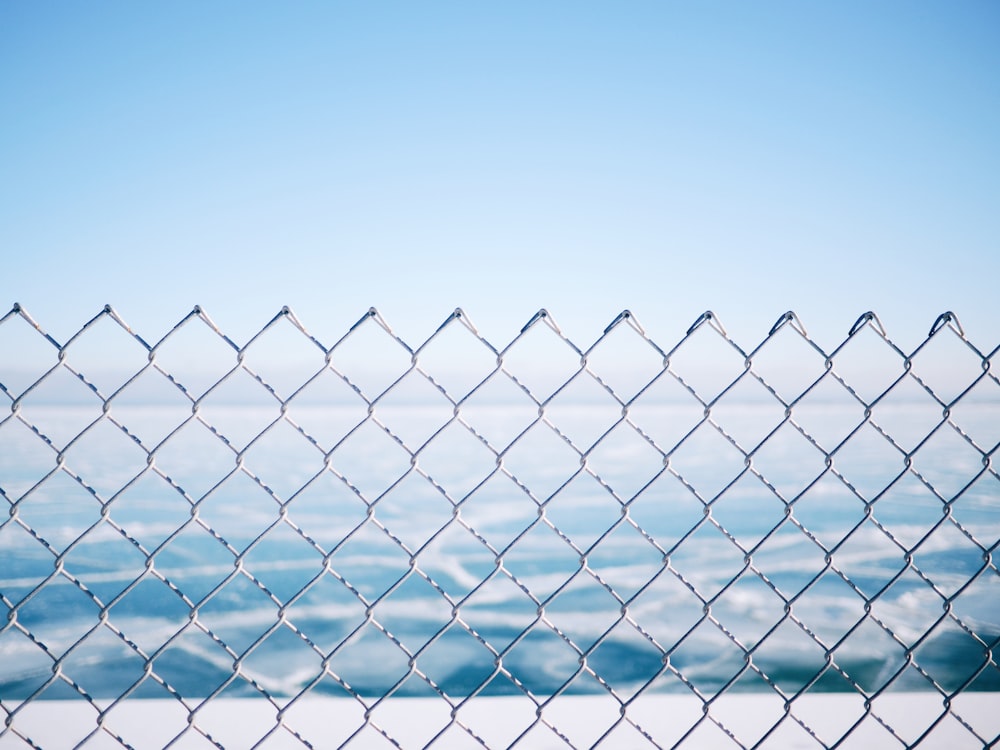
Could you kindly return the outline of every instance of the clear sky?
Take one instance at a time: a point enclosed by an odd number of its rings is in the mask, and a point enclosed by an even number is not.
[[[1000,6],[996,2],[738,2],[269,3],[265,2],[6,2],[0,6],[0,292],[4,309],[19,301],[60,340],[109,302],[141,333],[154,340],[199,302],[239,342],[287,303],[320,339],[330,344],[373,304],[410,343],[420,342],[458,305],[498,344],[504,344],[544,305],[579,344],[589,344],[622,308],[631,308],[657,341],[674,342],[704,309],[714,310],[739,342],[752,347],[784,310],[794,309],[821,345],[833,348],[860,313],[873,308],[904,347],[916,345],[940,311],[955,310],[973,341],[988,347],[1000,340]]]

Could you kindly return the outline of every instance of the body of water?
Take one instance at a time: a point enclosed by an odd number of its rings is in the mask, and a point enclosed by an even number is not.
[[[969,404],[951,414],[905,404],[877,409],[868,423],[861,408],[805,403],[788,423],[781,407],[739,403],[711,412],[724,435],[698,409],[669,404],[637,404],[622,422],[621,409],[582,405],[544,413],[507,404],[468,406],[455,421],[450,410],[401,404],[372,414],[347,406],[289,409],[216,406],[180,427],[187,416],[161,405],[102,410],[75,406],[25,408],[22,417],[53,441],[49,444],[17,417],[0,425],[0,482],[11,516],[0,528],[0,590],[8,624],[0,634],[0,699],[31,697],[51,679],[54,667],[92,696],[167,697],[166,684],[184,696],[269,694],[370,695],[537,694],[653,691],[714,693],[735,679],[734,690],[836,691],[892,689],[1000,690],[996,651],[1000,628],[1000,578],[993,558],[1000,535],[1000,481],[986,459],[1000,439],[1000,404]],[[75,691],[57,679],[37,696],[63,699]]]

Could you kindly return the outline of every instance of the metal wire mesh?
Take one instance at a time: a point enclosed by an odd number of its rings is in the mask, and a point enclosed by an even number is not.
[[[182,709],[183,724],[162,743],[223,746],[202,717],[213,701],[232,696],[261,698],[273,709],[258,745],[363,747],[375,736],[397,744],[377,709],[392,697],[432,696],[448,710],[428,744],[458,734],[475,746],[491,746],[462,710],[479,696],[520,698],[532,711],[502,744],[528,747],[539,731],[567,746],[628,746],[670,747],[695,742],[703,727],[718,728],[738,746],[766,745],[792,726],[821,747],[841,746],[863,722],[876,721],[899,746],[916,746],[944,722],[960,722],[970,747],[997,743],[996,729],[970,724],[960,707],[963,694],[1000,690],[1000,575],[993,556],[1000,540],[1000,477],[993,461],[1000,437],[1000,381],[991,366],[997,351],[976,348],[951,312],[938,316],[924,341],[909,355],[897,348],[872,312],[862,315],[834,351],[823,351],[792,312],[784,313],[756,348],[742,350],[711,311],[701,315],[674,346],[662,349],[626,310],[585,350],[568,339],[546,310],[538,311],[508,345],[497,349],[458,309],[421,345],[412,349],[373,308],[331,347],[319,342],[286,307],[241,347],[197,307],[152,346],[108,306],[62,345],[17,304],[0,321],[0,387],[11,408],[0,424],[0,489],[9,510],[0,527],[0,598],[7,614],[0,632],[0,742],[37,746],[23,720],[25,708],[49,698],[82,700],[94,708],[92,728],[75,742],[131,746],[115,727],[115,708],[141,698],[169,698]],[[294,715],[312,696],[341,696],[362,710],[334,739],[305,736]],[[581,742],[553,714],[561,697],[601,695],[613,709],[600,734]],[[774,698],[779,709],[761,734],[741,737],[720,709],[724,697],[750,691]],[[695,696],[702,710],[671,737],[655,735],[639,706],[662,692]],[[818,734],[801,698],[829,690],[856,696],[863,707],[833,734]],[[941,697],[936,714],[909,718],[910,731],[881,713],[879,698],[897,690],[926,690]],[[101,349],[110,334],[139,360],[135,369],[119,377],[102,369]],[[299,347],[313,368],[288,375],[268,341]]]

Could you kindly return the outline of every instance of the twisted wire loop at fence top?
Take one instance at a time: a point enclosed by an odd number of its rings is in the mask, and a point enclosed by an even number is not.
[[[163,740],[164,746],[224,746],[206,718],[214,701],[233,696],[258,698],[269,708],[258,746],[367,747],[374,737],[399,745],[381,710],[395,698],[435,697],[446,711],[424,745],[461,738],[470,746],[493,746],[467,710],[480,698],[507,695],[530,709],[527,719],[510,725],[502,746],[530,747],[540,736],[567,746],[697,746],[705,732],[725,735],[735,748],[763,745],[794,734],[819,747],[840,747],[873,722],[895,746],[917,746],[944,723],[960,725],[968,747],[995,745],[998,727],[977,725],[963,714],[963,695],[1000,689],[1000,574],[996,566],[1000,381],[991,365],[999,348],[977,349],[951,311],[939,316],[914,352],[900,351],[873,312],[863,314],[835,350],[822,350],[792,311],[781,316],[757,347],[744,351],[708,311],[669,349],[658,345],[629,311],[620,313],[589,348],[579,348],[543,309],[503,348],[494,347],[458,309],[422,345],[411,349],[373,308],[331,347],[319,342],[286,307],[241,347],[197,307],[154,345],[141,338],[109,305],[62,345],[17,304],[0,321],[0,348],[9,334],[24,350],[0,350],[0,388],[10,407],[0,424],[0,489],[9,510],[1,524],[0,743],[38,748],[25,712],[49,698],[81,700],[93,708],[93,723],[73,744],[134,745],[116,726],[116,708],[140,698],[169,698],[184,718]],[[142,362],[125,376],[110,377],[75,358],[98,326],[110,327]],[[334,740],[307,734],[296,718],[315,696],[339,696],[356,709]],[[605,698],[611,712],[598,733],[581,740],[556,710],[563,699],[580,694]],[[773,698],[774,716],[748,737],[723,709],[727,697],[752,692]],[[854,696],[858,709],[834,731],[819,728],[803,697],[828,691]],[[696,698],[701,709],[663,736],[644,708],[665,692]],[[899,689],[938,695],[936,714],[909,718],[916,731],[884,713],[882,698]],[[262,353],[273,335],[314,357],[312,369],[290,381]],[[205,377],[198,364],[169,349],[191,333],[223,366]],[[176,407],[156,430],[134,396],[154,388]],[[379,365],[367,361],[365,347],[379,347]],[[136,497],[155,496],[137,513]],[[60,403],[72,385],[77,402]]]

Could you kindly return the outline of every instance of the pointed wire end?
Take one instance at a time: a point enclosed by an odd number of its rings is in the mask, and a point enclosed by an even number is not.
[[[20,313],[22,311],[22,307],[19,302],[15,302],[12,307],[12,311],[16,313]]]
[[[793,327],[803,335],[807,335],[803,325],[794,311],[790,310],[780,316],[770,330],[768,337],[772,336],[780,330],[785,325],[791,323]]]
[[[604,330],[604,334],[606,335],[617,326],[624,321],[628,321],[632,316],[631,312],[627,309],[625,309],[620,312]]]
[[[523,334],[540,320],[547,318],[549,314],[545,308],[541,308],[536,312],[526,324],[522,327],[521,332]]]
[[[887,336],[885,330],[877,315],[872,311],[867,311],[860,316],[851,328],[848,334],[848,337],[854,336],[864,325],[873,322],[877,329],[883,337]]]
[[[714,313],[710,310],[705,310],[689,328],[685,334],[689,336],[700,327],[700,326],[714,318]]]
[[[951,311],[946,311],[938,316],[931,328],[929,332],[928,337],[934,336],[939,330],[947,325],[952,324],[953,329],[962,336],[964,337],[964,331],[956,315]]]
[[[114,310],[110,304],[105,304],[103,308],[103,312],[106,314],[113,314]]]

